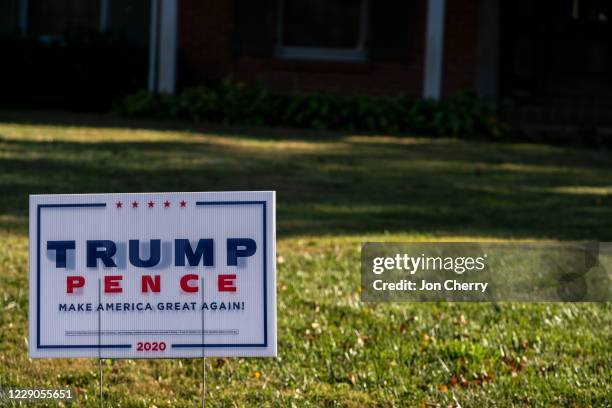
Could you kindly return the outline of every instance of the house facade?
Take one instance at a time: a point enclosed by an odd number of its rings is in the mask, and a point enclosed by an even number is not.
[[[148,47],[148,70],[143,73],[151,90],[171,93],[186,87],[210,83],[228,78],[242,82],[260,81],[275,90],[293,92],[319,90],[380,95],[401,93],[418,98],[441,99],[459,90],[469,90],[498,103],[511,121],[607,126],[612,120],[612,2],[603,0],[203,0],[1,0],[1,31],[41,37],[59,35],[65,27],[82,25],[101,30],[122,30],[128,40]]]
[[[480,18],[493,18],[499,11],[495,2],[475,0],[331,0],[298,1],[292,0],[263,0],[255,2],[248,0],[180,0],[178,7],[178,32],[176,42],[176,82],[179,87],[230,77],[238,81],[261,81],[271,88],[286,91],[307,91],[323,89],[349,93],[398,94],[438,99],[461,89],[468,89],[492,96],[496,85],[497,77],[478,72],[481,63],[495,70],[498,57],[491,39],[498,35],[496,25],[480,26]]]

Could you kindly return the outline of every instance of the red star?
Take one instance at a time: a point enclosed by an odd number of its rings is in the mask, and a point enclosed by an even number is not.
[[[117,201],[119,202],[116,202],[116,208],[120,209],[121,208],[122,208],[123,203],[121,201]]]
[[[180,207],[184,208],[185,206],[186,208],[186,204],[187,204],[185,200],[181,200],[180,203]]]
[[[153,201],[149,201],[148,204],[148,208],[153,208],[155,204]]]
[[[132,208],[137,208],[139,204],[137,201],[133,201],[132,204]]]
[[[171,204],[167,199],[164,203],[164,208],[169,208]]]

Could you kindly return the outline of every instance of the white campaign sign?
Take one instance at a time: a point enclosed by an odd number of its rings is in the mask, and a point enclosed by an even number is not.
[[[30,195],[30,272],[29,345],[30,357],[174,358],[179,357],[232,356],[276,356],[275,248],[275,192],[224,192],[220,193],[158,193],[67,195]]]

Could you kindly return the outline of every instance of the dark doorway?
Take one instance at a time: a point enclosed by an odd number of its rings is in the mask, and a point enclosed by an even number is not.
[[[508,98],[522,100],[570,98],[575,101],[588,99],[607,100],[612,99],[612,0],[503,0],[501,6],[501,46],[500,89],[502,98]]]

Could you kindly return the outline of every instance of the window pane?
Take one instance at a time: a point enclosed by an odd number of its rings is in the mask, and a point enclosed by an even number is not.
[[[288,46],[347,48],[354,49],[359,46],[360,36],[360,28],[361,0],[284,0],[283,31],[283,45]]]
[[[56,36],[64,34],[67,30],[81,28],[98,29],[100,25],[100,0],[28,0],[28,7],[29,11],[28,32],[36,36]]]

